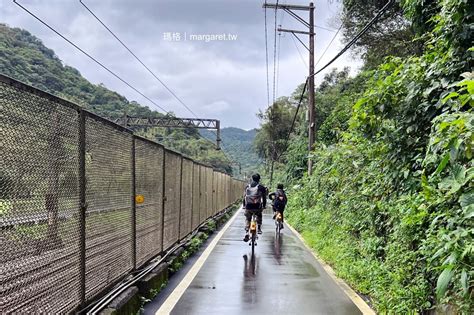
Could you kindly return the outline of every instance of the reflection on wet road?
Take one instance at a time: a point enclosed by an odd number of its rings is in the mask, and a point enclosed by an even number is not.
[[[270,214],[264,214],[263,234],[258,239],[254,257],[251,253],[251,248],[242,241],[244,218],[242,211],[233,223],[225,233],[216,246],[202,268],[174,307],[172,314],[242,314],[248,312],[259,314],[362,314],[353,303],[325,272],[296,236],[287,228],[283,230],[281,237],[275,237],[274,224]]]

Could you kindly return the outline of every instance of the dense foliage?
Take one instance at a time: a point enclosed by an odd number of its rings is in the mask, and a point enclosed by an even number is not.
[[[316,107],[324,116],[317,133],[318,145],[311,155],[315,165],[312,176],[305,175],[307,154],[305,129],[301,129],[299,135],[294,137],[285,155],[284,165],[279,170],[279,178],[291,187],[287,218],[303,235],[320,256],[334,267],[337,273],[358,291],[371,297],[374,306],[380,313],[423,313],[431,309],[451,307],[455,312],[467,314],[474,309],[474,166],[472,157],[474,141],[474,75],[472,71],[472,5],[463,0],[446,0],[434,2],[407,0],[400,5],[424,44],[422,52],[406,58],[392,56],[373,69],[369,66],[354,78],[349,78],[342,73],[336,76],[340,80],[328,80],[317,89],[319,97]],[[324,106],[332,102],[332,109]]]
[[[32,35],[28,31],[16,28],[11,28],[4,24],[0,24],[0,73],[45,91],[76,103],[101,116],[114,118],[122,116],[126,113],[132,116],[154,116],[160,114],[134,101],[129,101],[119,94],[106,88],[103,84],[95,85],[86,80],[75,68],[63,64],[61,60],[55,55],[54,51],[44,46],[41,40]],[[233,168],[223,153],[214,149],[215,145],[201,138],[197,130],[168,129],[162,128],[150,128],[146,130],[137,130],[137,133],[162,143],[166,146],[197,160],[210,165],[219,170],[231,173]]]
[[[420,41],[414,40],[416,37],[415,28],[404,15],[403,8],[399,1],[393,1],[387,11],[379,18],[379,22],[373,25],[355,44],[355,50],[364,61],[364,68],[371,68],[383,63],[384,57],[389,55],[403,57],[420,54],[422,50],[422,45]],[[361,29],[387,4],[388,0],[343,0],[343,9],[341,17],[343,27],[342,31],[345,41],[351,40],[357,33]],[[424,1],[427,3],[431,1]]]

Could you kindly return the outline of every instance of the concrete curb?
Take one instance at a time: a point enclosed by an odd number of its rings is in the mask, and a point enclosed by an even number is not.
[[[139,281],[137,285],[138,287],[140,296],[150,299],[154,297],[162,288],[166,284],[168,280],[169,273],[168,272],[168,263],[164,262],[159,265],[149,274]]]
[[[141,301],[138,293],[139,289],[134,285],[126,290],[122,293],[107,306],[108,307],[99,313],[102,315],[122,315],[135,314],[139,310],[141,305]]]

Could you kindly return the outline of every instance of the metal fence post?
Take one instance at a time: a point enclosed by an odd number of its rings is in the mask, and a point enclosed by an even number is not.
[[[132,136],[131,162],[132,172],[131,180],[132,180],[131,186],[132,190],[132,194],[131,198],[132,204],[132,216],[131,218],[132,222],[131,226],[132,240],[131,244],[132,244],[131,252],[132,250],[132,261],[133,269],[135,270],[137,266],[137,252],[136,247],[137,249],[136,220],[136,170],[135,155],[136,151],[135,146],[135,138],[136,137]]]
[[[178,221],[178,243],[180,240],[181,230],[181,226],[182,204],[181,199],[182,201],[182,195],[183,191],[182,187],[183,187],[182,183],[183,177],[183,157],[181,157],[180,162],[181,160],[180,173],[180,186],[179,190],[180,190],[179,198],[179,202]]]
[[[191,204],[190,206],[191,210],[190,223],[191,231],[194,230],[193,222],[194,212],[194,161],[192,162],[191,173],[191,182],[192,180],[191,189]]]
[[[86,115],[83,110],[79,110],[79,176],[79,201],[80,205],[79,224],[79,233],[80,237],[79,242],[79,249],[80,253],[79,258],[79,266],[80,272],[79,279],[80,283],[79,298],[81,307],[85,306],[86,286],[86,214],[87,207],[86,200],[86,161],[85,163],[86,155]]]
[[[167,149],[163,148],[163,162],[162,167],[163,171],[162,176],[162,205],[161,226],[161,243],[162,241],[161,248],[162,253],[164,250],[164,246],[165,242],[164,241],[164,233],[165,213],[166,193],[165,183],[166,179],[166,163],[165,165],[166,157],[166,150]]]

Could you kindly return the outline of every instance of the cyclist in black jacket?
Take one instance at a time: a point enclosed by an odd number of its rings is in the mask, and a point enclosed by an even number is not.
[[[276,215],[276,211],[280,211],[282,218],[282,223],[283,221],[283,213],[285,209],[287,202],[287,198],[286,193],[285,193],[283,184],[279,184],[277,185],[277,189],[276,191],[269,194],[269,198],[273,201],[272,206],[274,214],[273,219],[275,219]]]
[[[243,206],[245,210],[246,224],[246,234],[243,240],[246,242],[249,240],[248,232],[252,215],[255,213],[257,216],[258,234],[262,234],[261,226],[262,224],[262,214],[263,210],[266,206],[267,190],[264,186],[260,184],[260,175],[255,173],[252,177],[252,181],[246,188],[244,194],[243,202]]]

